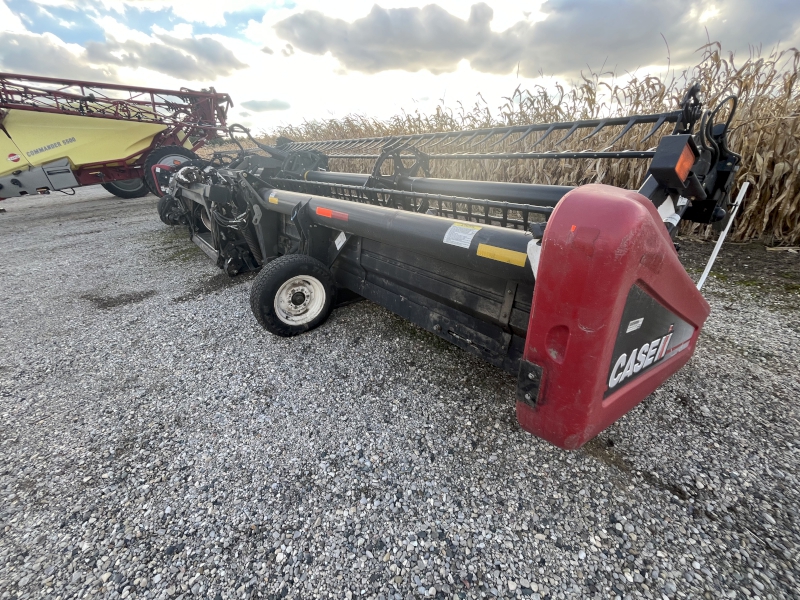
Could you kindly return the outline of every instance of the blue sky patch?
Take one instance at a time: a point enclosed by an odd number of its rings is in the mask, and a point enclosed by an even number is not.
[[[30,0],[6,0],[7,7],[19,17],[27,29],[33,33],[41,34],[49,32],[57,36],[62,40],[68,43],[83,44],[88,41],[96,41],[101,42],[105,40],[105,30],[98,25],[92,17],[98,15],[97,11],[91,8],[85,9],[78,9],[68,6],[42,6]]]
[[[179,24],[191,24],[194,35],[215,34],[233,38],[243,38],[246,27],[250,20],[260,22],[268,10],[278,7],[295,8],[295,3],[290,0],[285,1],[277,0],[265,6],[255,6],[236,11],[224,13],[224,25],[209,25],[199,22],[192,22],[176,15],[171,7],[153,10],[122,3],[119,10],[106,9],[100,5],[95,7],[49,6],[41,5],[32,0],[6,0],[6,4],[12,12],[18,16],[29,31],[37,34],[52,33],[65,42],[83,45],[89,41],[101,42],[106,41],[105,30],[95,21],[101,17],[109,16],[135,31],[151,34],[155,25],[169,31]]]

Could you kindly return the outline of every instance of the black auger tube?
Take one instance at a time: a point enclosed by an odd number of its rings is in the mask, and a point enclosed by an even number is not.
[[[397,188],[402,191],[455,196],[507,202],[528,205],[554,207],[563,196],[574,188],[569,186],[561,186],[533,184],[477,181],[416,177],[400,177]],[[304,174],[305,181],[358,186],[365,186],[370,176],[365,174],[313,171],[309,171]]]
[[[399,186],[403,191],[459,196],[541,206],[549,206],[554,207],[563,196],[574,188],[569,186],[561,186],[534,184],[493,182],[414,177],[404,177],[400,179]]]
[[[530,234],[514,229],[466,222],[435,216],[276,189],[263,189],[259,191],[261,210],[274,211],[288,216],[306,202],[307,216],[311,223],[400,248],[412,248],[414,252],[497,277],[518,281],[533,282],[533,273],[527,258],[527,245],[532,238]],[[449,240],[448,231],[454,228],[468,231],[467,246]]]

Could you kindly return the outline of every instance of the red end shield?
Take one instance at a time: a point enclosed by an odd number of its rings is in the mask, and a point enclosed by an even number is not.
[[[687,362],[693,352],[701,328],[711,309],[681,265],[674,246],[653,203],[638,193],[604,185],[587,185],[569,192],[557,205],[545,230],[535,287],[531,315],[517,393],[517,416],[522,428],[565,449],[577,449],[634,407]]]

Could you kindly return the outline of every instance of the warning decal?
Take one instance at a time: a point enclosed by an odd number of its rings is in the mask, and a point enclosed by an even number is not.
[[[464,248],[469,248],[472,240],[477,233],[482,228],[481,226],[464,223],[453,223],[449,229],[447,230],[443,239],[443,243]]]
[[[12,162],[16,163],[20,161],[20,157],[18,154],[14,153],[10,153],[8,156],[8,160]]]

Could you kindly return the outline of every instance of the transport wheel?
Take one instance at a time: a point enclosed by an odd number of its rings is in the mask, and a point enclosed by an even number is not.
[[[164,164],[170,166],[176,166],[188,161],[197,159],[198,157],[195,153],[188,149],[180,146],[166,146],[157,148],[148,154],[145,160],[145,180],[150,191],[157,196],[163,196],[166,191],[167,182],[162,180],[160,188],[153,177],[152,167],[159,164]],[[164,191],[160,191],[162,187]]]
[[[101,184],[103,188],[118,197],[125,199],[130,199],[143,197],[150,193],[150,190],[143,178],[133,178],[135,179],[119,180]]]
[[[335,294],[335,288],[331,274],[323,263],[307,255],[293,254],[280,257],[265,265],[254,281],[250,296],[251,309],[258,322],[271,333],[285,337],[294,336],[317,327],[327,319],[331,311]]]

